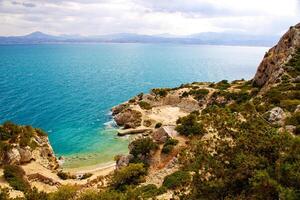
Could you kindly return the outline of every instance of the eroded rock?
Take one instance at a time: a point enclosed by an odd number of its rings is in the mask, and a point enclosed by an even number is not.
[[[142,118],[142,113],[138,111],[130,109],[127,109],[114,116],[114,120],[115,120],[118,126],[124,126],[124,128],[135,128],[139,126],[141,126]]]
[[[277,45],[276,45],[268,51],[260,64],[253,80],[256,85],[261,86],[265,87],[261,89],[267,88],[269,84],[270,85],[274,84],[283,73],[284,71],[283,66],[291,59],[291,55],[296,51],[296,49],[300,48],[300,23],[295,26],[291,27],[289,31],[284,34],[280,40]]]
[[[284,121],[284,120],[286,117],[286,115],[282,108],[278,107],[276,107],[272,109],[264,114],[265,117],[267,121],[274,124],[278,124],[283,125]]]

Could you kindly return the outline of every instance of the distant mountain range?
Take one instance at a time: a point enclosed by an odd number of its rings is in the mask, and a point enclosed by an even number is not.
[[[275,35],[250,35],[238,33],[224,33],[208,32],[184,36],[179,36],[167,34],[155,35],[144,35],[138,34],[126,33],[92,36],[68,35],[62,35],[56,36],[47,34],[40,32],[34,32],[28,35],[20,36],[7,36],[9,37],[0,36],[0,44],[34,44],[57,43],[171,43],[194,44],[224,45],[259,46],[272,46],[279,40],[279,36]]]

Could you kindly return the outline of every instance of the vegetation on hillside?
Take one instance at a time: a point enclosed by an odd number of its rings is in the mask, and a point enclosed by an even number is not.
[[[37,145],[35,141],[33,140],[32,139],[34,135],[42,136],[46,136],[46,133],[40,129],[31,127],[32,126],[20,126],[13,123],[9,121],[6,122],[2,124],[4,125],[0,125],[0,154],[1,158],[3,156],[5,152],[12,148],[13,143],[17,144],[21,147],[29,146],[33,149],[35,149]]]

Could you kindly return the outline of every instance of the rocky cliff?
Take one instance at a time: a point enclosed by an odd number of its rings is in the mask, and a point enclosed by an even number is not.
[[[43,131],[39,129],[34,128],[30,126],[19,126],[14,124],[10,122],[7,122],[0,126],[0,132],[1,154],[0,165],[21,165],[32,162],[37,162],[41,165],[49,169],[53,170],[58,168],[58,163],[48,139],[47,135]]]
[[[300,23],[294,26],[293,26],[283,35],[278,44],[271,48],[265,55],[258,68],[254,78],[254,84],[259,85],[257,86],[263,87],[263,91],[271,85],[276,83],[281,75],[286,71],[285,66],[300,47]]]

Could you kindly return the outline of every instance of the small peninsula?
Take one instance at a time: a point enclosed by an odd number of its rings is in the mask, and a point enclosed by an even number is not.
[[[112,116],[119,128],[118,137],[129,137],[128,155],[116,155],[114,164],[84,171],[71,172],[63,169],[60,165],[61,159],[56,158],[46,135],[42,130],[28,126],[20,126],[8,121],[0,126],[1,168],[0,199],[11,199],[15,198],[27,200],[43,199],[56,200],[92,200],[96,199],[111,200],[160,199],[164,200],[173,199],[195,200],[202,199],[288,199],[300,199],[300,69],[300,24],[291,27],[282,37],[279,42],[266,53],[252,80],[236,80],[231,82],[224,80],[215,83],[205,82],[196,82],[183,84],[175,88],[155,88],[148,94],[140,94],[123,103],[112,108]]]

